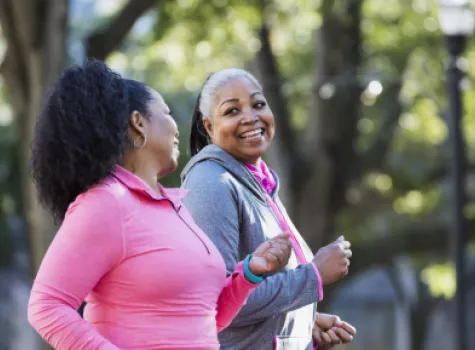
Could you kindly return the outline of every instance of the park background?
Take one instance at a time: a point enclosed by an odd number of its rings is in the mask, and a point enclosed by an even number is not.
[[[192,109],[202,83],[209,73],[228,66],[248,69],[260,79],[277,122],[276,138],[267,160],[281,177],[281,196],[298,228],[314,250],[342,235],[352,242],[354,252],[349,276],[325,290],[325,298],[319,309],[339,315],[359,329],[353,343],[336,349],[359,350],[456,350],[457,336],[453,315],[456,286],[453,208],[453,144],[457,142],[450,130],[451,121],[446,74],[448,56],[444,36],[439,27],[437,0],[175,0],[0,0],[0,350],[29,350],[46,349],[27,322],[26,309],[32,278],[55,231],[50,215],[39,207],[29,171],[30,143],[44,94],[66,65],[83,62],[87,56],[101,59],[125,76],[145,82],[164,95],[179,126],[181,142],[180,170],[164,179],[164,185],[179,186],[179,172],[189,158],[187,142]],[[458,84],[463,97],[462,127],[466,175],[461,197],[467,236],[466,253],[467,273],[460,279],[468,293],[464,306],[467,316],[467,349],[475,349],[475,120],[475,46],[469,37],[466,50],[455,62],[464,75]]]

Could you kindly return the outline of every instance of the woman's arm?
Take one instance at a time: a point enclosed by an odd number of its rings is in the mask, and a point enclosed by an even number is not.
[[[201,164],[198,164],[187,177],[184,187],[190,190],[189,194],[184,198],[184,203],[191,212],[196,223],[211,239],[220,251],[225,261],[228,274],[232,273],[238,264],[239,258],[240,225],[239,220],[240,216],[238,202],[238,194],[235,193],[228,177],[215,171],[216,167],[208,167],[206,171],[198,171]],[[230,326],[242,326],[252,324],[279,314],[294,310],[315,302],[319,299],[318,292],[318,279],[312,264],[304,264],[293,270],[287,270],[268,277],[252,292],[243,308],[232,322]]]
[[[243,307],[252,291],[259,285],[250,282],[245,278],[243,270],[243,262],[241,262],[237,265],[233,274],[227,278],[225,286],[218,299],[216,320],[218,332],[227,327]]]
[[[113,196],[105,190],[95,189],[87,193],[69,209],[62,225],[49,248],[44,258],[32,288],[28,309],[28,318],[30,323],[47,342],[57,350],[119,350],[116,346],[99,334],[96,330],[80,317],[77,310],[84,299],[94,288],[98,281],[122,259],[124,251],[121,214],[117,201]]]
[[[291,254],[292,246],[289,239],[290,233],[286,232],[264,242],[251,254],[242,262],[237,265],[236,269],[232,275],[228,277],[225,285],[219,297],[217,305],[217,326],[218,332],[229,325],[232,320],[243,306],[246,302],[248,296],[263,280],[262,276],[272,274],[279,271],[287,265],[289,258]]]

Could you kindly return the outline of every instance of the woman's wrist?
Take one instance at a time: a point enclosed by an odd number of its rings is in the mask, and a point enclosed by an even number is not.
[[[253,255],[249,254],[244,261],[243,267],[244,275],[247,280],[252,283],[257,284],[261,283],[264,279],[264,278],[265,277],[256,275],[250,270],[249,266],[249,263]]]

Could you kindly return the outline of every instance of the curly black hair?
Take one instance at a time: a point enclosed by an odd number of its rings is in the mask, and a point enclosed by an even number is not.
[[[128,120],[131,113],[136,110],[148,118],[148,104],[153,98],[148,85],[132,80],[124,79],[118,74],[114,72],[103,62],[91,58],[81,66],[76,65],[66,69],[50,90],[37,123],[32,148],[32,175],[36,185],[40,202],[52,212],[54,219],[58,222],[62,221],[69,205],[79,195],[109,176],[125,151],[127,142]]]

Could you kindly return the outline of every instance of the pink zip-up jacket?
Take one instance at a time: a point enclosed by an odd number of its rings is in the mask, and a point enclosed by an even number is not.
[[[220,349],[216,333],[227,326],[245,303],[248,296],[256,286],[244,279],[241,262],[230,277],[226,278],[225,264],[218,250],[193,221],[189,212],[181,203],[185,190],[161,188],[162,194],[157,194],[139,178],[118,166],[112,176],[80,196],[70,205],[63,223],[43,260],[32,289],[28,310],[29,321],[45,340],[57,350],[120,350],[188,349],[203,350]],[[77,311],[83,300],[87,301],[83,320]]]

